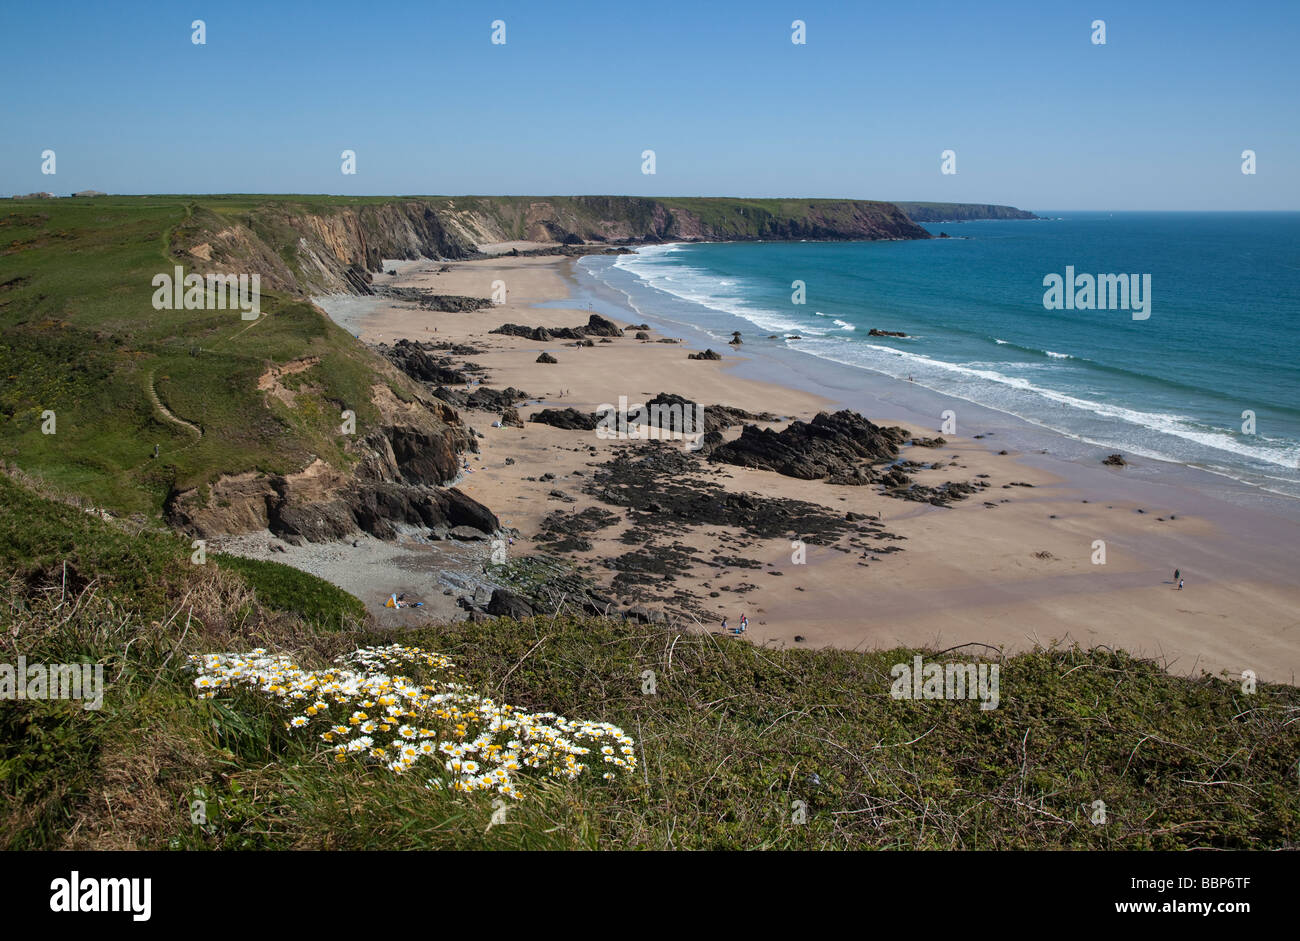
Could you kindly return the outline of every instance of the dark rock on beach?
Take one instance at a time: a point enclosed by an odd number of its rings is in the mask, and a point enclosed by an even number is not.
[[[962,499],[978,491],[974,485],[962,482],[948,482],[935,487],[914,484],[904,487],[886,490],[886,495],[896,498],[916,502],[923,502],[938,506],[946,506],[955,500]]]
[[[592,313],[589,317],[587,325],[583,329],[586,336],[603,337],[621,337],[625,334],[616,324],[600,315]]]
[[[400,300],[416,303],[420,308],[445,312],[468,312],[493,305],[491,299],[456,295],[440,295],[427,289],[408,287],[380,287],[374,293]]]
[[[539,342],[547,342],[558,339],[569,340],[583,340],[589,337],[622,337],[624,332],[611,321],[597,314],[591,314],[586,326],[561,328],[533,327],[508,323],[490,331],[491,333],[515,336]]]
[[[436,356],[431,353],[429,346],[402,338],[392,346],[381,344],[376,347],[379,352],[405,374],[416,380],[437,384],[465,384],[469,378],[463,368],[459,368],[446,356]]]
[[[534,413],[529,420],[536,423],[548,424],[554,427],[569,430],[593,431],[597,426],[598,420],[594,414],[583,413],[573,408],[557,409],[547,408]]]
[[[612,412],[612,420],[616,429],[625,430],[634,418],[639,423],[650,422],[665,431],[693,433],[705,431],[704,448],[706,452],[711,446],[722,443],[721,432],[731,427],[748,422],[776,422],[778,418],[770,413],[753,413],[729,406],[715,405],[704,406],[673,393],[662,392],[644,403],[641,411],[631,408],[625,413]],[[703,427],[695,425],[696,417],[702,413]]]
[[[589,507],[577,513],[556,510],[543,519],[537,539],[538,543],[552,550],[561,552],[588,551],[593,547],[587,536],[615,524],[619,520],[613,513],[598,507]]]
[[[452,531],[465,526],[464,535],[479,539],[498,530],[500,522],[488,508],[453,488],[444,490],[391,482],[374,482],[347,491],[326,502],[301,505],[282,505],[269,507],[268,526],[271,532],[287,540],[294,536],[313,543],[340,539],[359,529],[381,539],[394,539],[399,524],[422,527],[440,531]]]
[[[799,479],[820,479],[838,476],[851,477],[860,465],[893,461],[897,457],[899,447],[910,437],[903,428],[877,426],[855,412],[842,410],[833,414],[820,413],[810,422],[797,421],[778,432],[747,424],[738,439],[719,446],[712,453],[711,460],[747,467],[770,470]]]
[[[549,353],[543,352],[537,358],[535,362],[543,364],[557,364],[558,360]]]
[[[525,391],[511,387],[501,390],[492,389],[481,386],[476,387],[472,393],[466,393],[460,390],[439,386],[432,391],[434,395],[456,407],[487,411],[501,411],[531,397]]]
[[[702,352],[688,354],[688,359],[693,360],[721,360],[721,355],[709,349]]]

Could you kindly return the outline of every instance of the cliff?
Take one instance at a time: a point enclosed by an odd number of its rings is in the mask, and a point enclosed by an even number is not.
[[[919,223],[937,223],[982,220],[1031,220],[1041,218],[1030,212],[1009,206],[985,204],[923,202],[911,202],[902,201],[894,203],[913,221]]]
[[[925,239],[931,236],[893,204],[873,201],[704,198],[649,198],[614,196],[567,197],[454,197],[359,199],[321,197],[208,197],[191,205],[189,218],[171,232],[171,251],[201,270],[259,272],[270,289],[306,295],[337,292],[369,293],[370,274],[379,270],[383,259],[473,258],[481,245],[518,240],[571,244],[624,245],[672,241]]]

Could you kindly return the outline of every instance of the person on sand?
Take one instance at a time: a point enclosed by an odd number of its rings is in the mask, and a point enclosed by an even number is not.
[[[740,621],[739,629],[739,633],[743,633],[747,630],[748,620],[746,615],[742,614]]]
[[[723,632],[725,633],[729,631],[727,620],[725,616],[724,616],[721,623],[721,627]]]
[[[1178,581],[1178,587],[1177,585],[1178,590],[1183,590],[1184,584],[1184,580],[1180,578]]]
[[[1181,577],[1180,574],[1180,570],[1176,568],[1174,574],[1174,580],[1179,581]]]

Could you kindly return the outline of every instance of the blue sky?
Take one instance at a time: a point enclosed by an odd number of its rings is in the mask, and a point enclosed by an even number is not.
[[[6,3],[0,13],[0,88],[4,89],[0,192],[296,192],[356,194],[576,194],[798,196],[993,202],[1035,209],[1300,209],[1300,2],[911,2],[586,2],[240,3],[189,0],[178,3]],[[957,174],[940,174],[940,153],[955,150]],[[339,172],[344,148],[357,153],[357,174]],[[1107,45],[1091,43],[1091,22],[1106,20]],[[1257,174],[1239,172],[1245,148],[1257,152]],[[790,43],[793,20],[807,23],[807,45]],[[207,45],[192,44],[190,23],[205,20]],[[57,154],[57,174],[41,174],[41,151]],[[494,19],[506,21],[506,45],[490,43]],[[656,174],[640,172],[644,149],[656,152]]]

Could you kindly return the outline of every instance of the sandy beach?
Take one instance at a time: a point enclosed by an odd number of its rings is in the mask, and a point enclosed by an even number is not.
[[[1051,642],[1104,645],[1155,658],[1174,673],[1236,675],[1251,669],[1264,680],[1294,682],[1300,665],[1300,591],[1294,584],[1294,561],[1282,549],[1295,533],[1295,521],[1241,508],[1210,508],[1194,489],[1160,483],[1130,484],[1121,468],[1047,467],[1035,454],[1001,453],[995,439],[949,436],[940,448],[904,447],[901,458],[938,466],[912,475],[919,484],[983,480],[988,487],[947,507],[890,498],[873,487],[838,485],[722,463],[701,462],[679,480],[773,500],[807,502],[840,519],[850,513],[888,534],[853,536],[796,551],[797,531],[759,539],[703,522],[657,540],[680,563],[628,597],[631,602],[681,613],[684,594],[696,599],[684,616],[715,632],[724,615],[732,626],[746,613],[750,643],[858,648],[981,644],[1011,652]],[[483,436],[458,486],[518,532],[511,555],[551,550],[537,540],[553,515],[612,509],[621,518],[587,534],[591,548],[566,553],[591,578],[608,586],[617,572],[610,563],[629,553],[629,528],[645,525],[589,492],[601,466],[615,456],[679,445],[602,439],[593,431],[565,430],[527,420],[541,408],[573,408],[586,414],[623,396],[634,405],[667,391],[694,401],[805,420],[840,406],[832,396],[737,376],[746,347],[724,347],[721,361],[690,360],[688,344],[633,339],[633,333],[585,347],[563,340],[544,342],[489,332],[506,323],[556,328],[585,325],[589,310],[562,306],[574,289],[571,257],[502,255],[476,261],[387,263],[375,285],[485,298],[504,282],[506,303],[466,312],[439,312],[384,298],[323,298],[317,303],[345,328],[374,344],[401,340],[463,344],[479,352],[459,358],[481,366],[484,387],[524,389],[523,427],[492,427],[498,413],[465,410],[466,421]],[[356,565],[317,572],[357,593]],[[424,616],[463,616],[440,590]],[[404,576],[382,582],[432,594],[431,582]],[[474,546],[467,564],[481,568],[485,549]],[[938,429],[909,425],[912,435],[933,436]],[[1188,584],[1179,592],[1172,574],[1178,566]],[[556,358],[553,365],[535,361],[543,351]],[[761,423],[780,430],[787,421]]]

